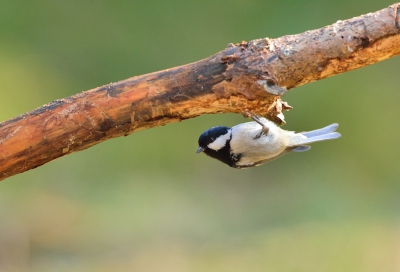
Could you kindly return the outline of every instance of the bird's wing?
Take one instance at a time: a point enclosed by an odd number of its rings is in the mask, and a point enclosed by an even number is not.
[[[259,161],[252,164],[240,165],[233,166],[233,167],[243,169],[258,166],[265,163],[269,162],[278,158],[292,151],[297,147],[287,147],[287,148],[277,155],[273,157],[269,158],[265,160]]]

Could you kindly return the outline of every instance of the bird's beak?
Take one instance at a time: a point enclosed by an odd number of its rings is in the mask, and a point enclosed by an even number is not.
[[[206,149],[202,147],[199,147],[196,152],[196,154],[197,154],[204,151]]]

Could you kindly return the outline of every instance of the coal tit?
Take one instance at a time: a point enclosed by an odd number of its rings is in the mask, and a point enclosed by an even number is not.
[[[214,127],[201,134],[198,141],[199,147],[196,153],[204,152],[205,154],[222,162],[234,168],[247,168],[257,166],[275,159],[292,151],[297,152],[307,151],[311,148],[308,144],[315,142],[340,138],[341,134],[335,131],[339,125],[335,123],[323,128],[307,132],[295,133],[295,132],[283,130],[274,123],[264,118],[251,115],[250,116],[254,121],[237,125],[231,128],[223,126]]]

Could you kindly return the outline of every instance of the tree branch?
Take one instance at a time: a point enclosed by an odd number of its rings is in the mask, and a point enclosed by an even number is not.
[[[379,11],[344,21],[339,21],[332,25],[296,35],[285,36],[275,39],[259,39],[234,45],[230,44],[226,49],[206,59],[190,64],[132,78],[103,86],[63,99],[55,101],[7,121],[0,123],[0,180],[36,167],[62,156],[85,149],[108,139],[129,134],[141,130],[191,118],[207,113],[240,112],[248,110],[280,123],[284,122],[282,111],[291,108],[280,98],[288,89],[378,62],[400,54],[400,2]]]

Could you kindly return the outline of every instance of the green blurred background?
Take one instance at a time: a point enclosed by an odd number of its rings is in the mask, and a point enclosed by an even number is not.
[[[286,114],[285,129],[298,131],[311,130],[336,122],[343,136],[339,140],[315,144],[310,152],[290,154],[263,166],[245,170],[232,169],[203,155],[195,155],[198,135],[214,125],[233,125],[246,121],[242,116],[231,114],[204,116],[114,139],[0,182],[0,271],[319,271],[400,271],[400,187],[398,107],[400,58],[395,58],[362,69],[303,86],[290,91],[283,99],[295,108]],[[56,99],[129,77],[181,65],[207,57],[223,49],[230,42],[300,33],[383,8],[395,2],[384,0],[333,1],[329,0],[283,1],[272,0],[188,1],[58,1],[41,0],[37,1],[0,1],[0,80],[1,86],[0,121],[6,120]]]

